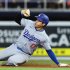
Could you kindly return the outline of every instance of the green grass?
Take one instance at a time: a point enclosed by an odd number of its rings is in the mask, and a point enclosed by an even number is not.
[[[70,70],[70,68],[37,68],[39,67],[35,68],[37,67],[31,67],[33,68],[29,67],[9,67],[5,68],[7,67],[3,67],[1,68],[0,69],[1,70]],[[36,60],[38,61],[34,60],[30,60],[32,61],[29,61],[25,64],[53,64],[55,63],[50,60],[38,60],[40,61]],[[60,60],[61,63],[66,63],[70,64],[70,60]],[[0,64],[2,63],[4,62],[0,62]]]
[[[7,68],[0,68],[0,70],[70,70],[70,68],[36,68],[26,67],[28,68],[24,67],[18,67],[12,68],[14,67],[10,68],[11,67]]]
[[[28,61],[27,64],[56,64],[51,60],[30,60],[32,61]],[[65,63],[70,64],[70,60],[59,60],[60,63]]]

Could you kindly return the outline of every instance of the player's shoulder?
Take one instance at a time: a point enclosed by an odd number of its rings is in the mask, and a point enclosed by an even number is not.
[[[45,31],[44,29],[41,33],[41,34],[43,37],[47,37],[48,36],[46,32]]]
[[[30,26],[34,25],[35,22],[29,19],[23,18],[21,20],[21,25],[26,26]]]
[[[42,32],[43,35],[46,35],[46,33],[44,29]]]
[[[45,37],[45,39],[48,39],[49,37],[45,30],[43,32],[43,37]]]
[[[30,22],[28,23],[33,23],[35,22],[29,19],[23,18],[22,17],[21,21]]]
[[[48,35],[45,30],[43,30],[40,35],[41,35],[45,42],[50,42],[49,36]]]
[[[35,25],[35,21],[31,20],[28,20],[28,24],[26,25],[31,26],[33,27]]]

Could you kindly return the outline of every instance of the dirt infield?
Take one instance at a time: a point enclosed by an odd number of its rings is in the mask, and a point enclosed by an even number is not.
[[[43,65],[37,64],[39,65],[33,64],[34,65],[30,64],[21,65],[24,67],[34,67],[45,68],[60,68],[56,65],[50,64]],[[68,67],[66,68],[70,68],[70,66]]]
[[[24,64],[16,67],[31,67],[34,68],[32,67],[43,68],[70,68],[70,66],[68,67],[58,67],[57,65],[49,64],[44,65],[40,64],[42,65],[38,64]],[[16,66],[10,66],[2,65],[4,66],[0,66],[1,67],[14,67]]]
[[[59,66],[55,65],[51,65],[49,64],[43,65],[41,65],[37,64],[39,65],[33,64],[34,65],[27,64],[26,66],[26,64],[22,66],[27,67],[35,67],[46,68],[57,68]]]

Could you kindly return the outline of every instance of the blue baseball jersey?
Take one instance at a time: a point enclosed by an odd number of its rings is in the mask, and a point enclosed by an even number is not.
[[[39,47],[37,45],[39,44],[43,46],[43,48],[45,48],[47,50],[51,49],[50,45],[50,41],[48,36],[45,31],[46,30],[42,30],[38,31],[35,27],[35,21],[30,20],[22,18],[21,21],[21,26],[24,26],[24,29],[23,29],[21,34],[17,41],[16,42],[17,46],[23,50],[25,52],[31,54],[35,51],[33,50],[37,50],[35,49]]]

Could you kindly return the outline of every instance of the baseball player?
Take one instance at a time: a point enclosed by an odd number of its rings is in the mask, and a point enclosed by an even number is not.
[[[46,27],[47,25],[49,21],[49,20],[48,16],[42,13],[40,13],[37,17],[36,15],[37,20],[35,21],[30,20],[23,18],[17,22],[19,25],[24,26],[24,28],[20,36],[16,42],[15,42],[4,50],[0,51],[0,60],[8,59],[7,60],[6,66],[7,65],[11,65],[18,66],[18,65],[28,61],[33,52],[37,49],[35,48],[38,48],[37,44],[38,46],[38,44],[42,45],[44,49],[45,49],[49,56],[57,65],[61,67],[62,66],[68,66],[70,65],[66,64],[61,63],[63,64],[59,63],[59,62],[56,57],[51,48],[49,38],[44,29],[45,25]],[[24,9],[26,10],[22,10],[21,13],[22,14],[27,17],[31,16],[30,15],[30,10],[28,9]]]

